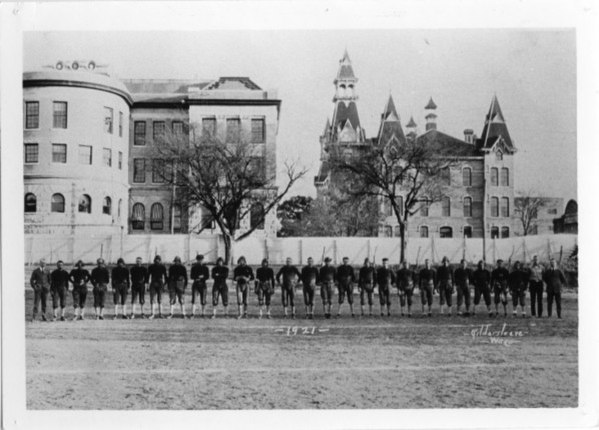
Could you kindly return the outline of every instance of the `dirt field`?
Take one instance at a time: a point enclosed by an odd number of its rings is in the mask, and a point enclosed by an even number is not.
[[[398,317],[398,298],[394,297],[392,317],[350,318],[346,304],[341,319],[323,320],[319,297],[316,320],[283,320],[278,290],[272,320],[256,319],[257,305],[255,297],[251,297],[250,319],[140,320],[112,320],[112,306],[107,307],[106,321],[26,322],[27,372],[27,408],[32,409],[263,409],[517,407],[576,407],[578,399],[577,330],[577,298],[570,292],[563,301],[563,319],[488,318],[484,312],[471,318],[439,316],[437,295],[433,317]],[[500,336],[471,335],[489,323],[488,331],[504,331]],[[26,319],[31,317],[32,291],[26,290]],[[508,345],[493,342],[498,339],[516,342]],[[73,316],[70,296],[67,316]],[[235,306],[230,306],[231,315],[236,312]]]

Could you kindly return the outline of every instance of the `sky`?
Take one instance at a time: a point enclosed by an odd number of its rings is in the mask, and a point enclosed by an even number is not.
[[[164,31],[144,32],[25,32],[24,37],[24,70],[35,70],[60,60],[85,59],[108,65],[110,73],[118,78],[193,79],[215,79],[221,76],[247,76],[264,89],[276,89],[282,102],[277,145],[279,166],[286,160],[297,160],[311,171],[292,189],[292,194],[314,195],[313,177],[318,171],[320,150],[319,137],[333,112],[334,79],[343,53],[347,48],[357,78],[358,109],[367,137],[374,137],[378,131],[380,116],[390,94],[393,98],[404,127],[412,114],[422,132],[424,128],[424,107],[431,96],[437,105],[438,130],[462,139],[464,129],[471,128],[480,136],[493,94],[497,95],[513,141],[518,151],[515,157],[515,191],[551,197],[576,198],[577,177],[576,54],[575,30],[462,29],[448,30],[375,29],[370,30],[226,30],[185,32]]]

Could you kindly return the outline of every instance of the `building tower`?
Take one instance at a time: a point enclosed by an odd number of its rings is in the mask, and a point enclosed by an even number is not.
[[[415,139],[417,136],[417,125],[413,118],[413,116],[411,116],[409,121],[406,125],[407,133],[406,137],[410,139]]]
[[[425,111],[427,112],[425,116],[426,122],[425,131],[433,130],[437,130],[437,126],[436,122],[437,116],[435,112],[437,107],[433,100],[431,96],[428,103],[425,107]]]

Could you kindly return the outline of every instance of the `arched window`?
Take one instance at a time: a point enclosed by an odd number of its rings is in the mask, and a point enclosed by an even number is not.
[[[201,210],[201,228],[202,230],[207,229],[214,229],[215,227],[215,223],[214,219],[212,215],[207,209],[203,208]]]
[[[393,216],[393,209],[391,204],[389,200],[387,199],[384,200],[384,205],[385,215],[386,217],[390,217]]]
[[[490,171],[491,176],[490,180],[491,182],[491,186],[498,186],[498,168],[493,167]]]
[[[472,184],[472,169],[469,167],[465,167],[462,172],[463,174],[463,186],[471,186]]]
[[[106,196],[103,201],[103,206],[102,210],[103,214],[111,215],[112,206],[112,202],[110,197]]]
[[[502,151],[498,150],[496,153],[496,160],[498,161],[502,161],[503,159],[503,155]]]
[[[502,197],[501,202],[501,216],[504,217],[509,217],[509,198],[507,197]]]
[[[35,213],[37,210],[37,200],[36,196],[32,193],[27,193],[26,195],[25,193],[24,204],[24,212],[27,213]]]
[[[91,213],[91,198],[89,195],[85,194],[80,197],[79,201],[78,210],[81,213]]]
[[[470,197],[465,197],[463,203],[463,213],[464,217],[472,217],[472,198]]]
[[[122,199],[119,199],[118,203],[117,214],[118,218],[120,219],[121,218],[122,208]]]
[[[181,232],[181,207],[178,203],[173,206],[173,231],[176,232]]]
[[[135,203],[132,208],[132,229],[137,230],[144,230],[145,226],[145,206],[141,203]]]
[[[498,217],[499,215],[499,199],[496,197],[492,197],[491,200],[491,216],[494,217]]]
[[[500,181],[500,185],[503,186],[509,186],[509,169],[504,167],[504,168],[501,169]]]
[[[450,208],[451,206],[451,202],[449,197],[446,196],[442,198],[442,216],[448,217],[451,216],[451,212]]]
[[[501,237],[504,238],[509,238],[509,227],[502,227],[501,230]]]
[[[423,216],[427,216],[429,215],[429,211],[430,201],[427,197],[424,197],[421,202],[420,211],[420,215]]]
[[[387,226],[384,227],[385,231],[385,237],[392,237],[392,232],[393,234],[392,227],[387,225]]]
[[[440,230],[440,237],[443,238],[452,238],[452,229],[453,228],[445,226],[447,227],[441,227]]]
[[[467,238],[472,238],[472,227],[470,226],[464,226],[463,231],[464,237]]]
[[[59,193],[57,193],[51,196],[51,212],[65,213],[65,200],[63,195]]]
[[[429,236],[429,230],[427,226],[421,226],[419,230],[421,239],[422,238],[428,238]]]
[[[491,229],[491,238],[494,239],[499,237],[499,228],[495,226],[494,225]]]
[[[151,207],[151,215],[150,224],[151,230],[163,230],[164,223],[163,222],[164,217],[164,213],[162,204],[158,203],[154,203]]]
[[[250,224],[251,228],[255,228],[259,230],[264,230],[264,206],[260,203],[254,203],[251,208],[250,213]]]

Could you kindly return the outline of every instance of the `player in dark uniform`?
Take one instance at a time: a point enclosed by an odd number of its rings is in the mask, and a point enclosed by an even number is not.
[[[396,285],[398,292],[400,303],[401,316],[404,316],[404,310],[407,301],[407,312],[408,317],[411,317],[411,311],[413,291],[415,282],[415,273],[408,266],[407,262],[404,260],[401,264],[401,266],[396,275]]]
[[[353,294],[354,284],[356,281],[355,273],[353,267],[349,263],[349,258],[345,256],[342,260],[342,264],[337,269],[337,274],[336,274],[338,285],[338,311],[336,317],[340,317],[340,310],[344,300],[344,296],[346,296],[350,307],[351,316],[355,317],[353,306]]]
[[[384,309],[386,306],[387,316],[390,316],[390,289],[393,284],[395,284],[395,275],[393,271],[388,266],[388,258],[382,258],[382,267],[378,268],[376,272],[376,282],[378,286],[379,298],[380,305],[381,307],[380,312],[381,316],[384,316]]]
[[[156,315],[154,303],[156,299],[158,311],[158,317],[162,319],[162,312],[161,299],[164,286],[168,284],[168,279],[166,267],[161,262],[161,257],[156,254],[153,264],[149,266],[148,270],[149,282],[149,288],[151,308],[151,312],[150,319],[154,319]]]
[[[358,285],[360,292],[361,312],[361,316],[364,317],[364,307],[367,299],[369,307],[369,316],[372,316],[373,294],[375,282],[375,268],[371,266],[370,262],[367,257],[364,261],[364,265],[360,268],[358,280]]]
[[[514,264],[514,268],[509,275],[508,280],[509,290],[512,297],[513,311],[513,316],[517,317],[517,308],[519,304],[521,307],[521,314],[522,318],[526,318],[525,303],[525,298],[528,281],[528,273],[521,266],[520,262],[516,261]]]
[[[492,316],[491,305],[491,293],[490,289],[491,283],[491,273],[485,268],[484,261],[480,260],[477,265],[477,269],[472,274],[472,282],[474,286],[474,297],[472,314],[475,315],[476,307],[480,302],[481,296],[483,297],[489,316]]]
[[[440,310],[441,314],[444,314],[444,305],[447,304],[448,316],[451,316],[452,312],[452,297],[454,290],[454,276],[453,271],[449,265],[449,261],[447,257],[443,257],[441,266],[437,270],[437,289],[440,295]]]
[[[176,256],[174,259],[174,264],[169,267],[168,276],[169,284],[170,313],[167,318],[173,318],[175,305],[178,301],[181,310],[182,318],[186,318],[185,311],[184,296],[185,298],[185,289],[188,283],[187,271],[181,262],[180,257]]]
[[[122,308],[122,318],[127,320],[126,300],[130,284],[130,273],[128,268],[126,267],[123,259],[120,257],[117,261],[117,267],[113,268],[111,273],[113,293],[113,300],[115,308],[113,320],[118,318],[118,305],[121,304]]]
[[[558,319],[561,319],[561,293],[562,289],[566,284],[566,279],[562,271],[558,268],[556,260],[552,258],[550,260],[550,266],[543,274],[543,279],[547,286],[547,309],[549,319],[552,315],[552,309],[553,301],[555,300]]]
[[[97,267],[94,268],[91,273],[91,282],[93,286],[94,307],[96,319],[102,320],[104,319],[103,312],[104,312],[105,298],[108,288],[109,281],[109,272],[105,265],[104,259],[100,258],[97,261]]]
[[[498,307],[500,302],[502,303],[504,310],[504,316],[507,316],[507,307],[508,299],[507,299],[509,271],[503,267],[503,260],[499,259],[497,262],[497,266],[491,273],[491,286],[493,287],[495,308],[495,316],[498,316]]]
[[[426,313],[425,312],[425,305],[428,305],[428,316],[431,317],[432,315],[431,307],[432,309],[433,296],[437,280],[437,275],[434,269],[431,268],[430,263],[428,259],[426,259],[424,264],[424,268],[420,270],[419,275],[419,287],[421,298],[422,310],[422,314]]]
[[[271,298],[274,291],[275,280],[273,269],[269,267],[267,259],[263,259],[260,268],[258,268],[256,272],[255,291],[258,296],[259,306],[259,318],[262,318],[263,314],[263,306],[266,305],[267,319],[271,318],[270,308],[271,304]]]
[[[207,291],[207,286],[206,282],[210,276],[209,270],[206,264],[203,263],[204,257],[202,254],[196,256],[196,263],[191,267],[190,276],[192,283],[192,295],[191,299],[192,303],[192,313],[190,318],[195,318],[197,308],[196,305],[196,296],[199,295],[201,308],[201,317],[205,317],[205,310]]]
[[[33,271],[30,280],[30,284],[34,292],[34,301],[32,321],[35,320],[40,302],[41,300],[41,317],[43,321],[47,321],[46,314],[47,297],[50,291],[51,281],[51,275],[50,271],[46,266],[45,259],[42,258],[39,263],[39,267]]]
[[[294,301],[295,287],[301,275],[297,268],[291,264],[292,262],[291,258],[287,258],[286,263],[279,271],[276,276],[276,280],[279,285],[281,285],[282,293],[282,300],[285,318],[287,318],[287,306],[291,307],[292,318],[295,318],[295,308]]]
[[[243,318],[241,317],[247,318],[247,303],[250,281],[254,281],[254,274],[252,268],[247,265],[245,257],[241,256],[238,260],[238,265],[234,270],[233,277],[236,282],[236,287],[238,310],[238,319]]]
[[[141,318],[145,318],[144,308],[146,287],[149,279],[149,275],[147,267],[143,266],[141,257],[136,257],[136,265],[130,269],[132,298],[131,302],[132,306],[131,319],[135,319],[136,305],[136,300],[139,296],[139,301],[141,314]]]
[[[85,269],[83,269],[84,263],[80,259],[76,264],[76,268],[72,270],[69,275],[69,280],[73,285],[73,289],[72,293],[74,309],[74,316],[73,320],[83,320],[84,318],[85,304],[88,290],[87,283],[90,279],[90,273]],[[79,310],[79,316],[78,313],[78,308]]]
[[[541,318],[543,311],[543,273],[544,269],[543,266],[538,263],[538,257],[535,255],[528,270],[529,274],[529,286],[531,305],[531,316]]]
[[[306,318],[313,319],[314,315],[314,298],[316,286],[319,281],[319,272],[317,267],[313,265],[313,258],[309,257],[307,261],[307,265],[302,268],[301,275],[301,280],[303,287],[303,292],[304,302],[306,309]]]
[[[51,274],[51,287],[53,307],[54,315],[53,319],[55,322],[58,317],[58,308],[60,304],[61,313],[60,320],[65,321],[66,295],[68,291],[69,275],[63,268],[63,263],[61,259],[57,263],[57,268]]]
[[[229,268],[224,265],[224,261],[220,256],[216,261],[216,266],[213,266],[211,275],[214,281],[213,285],[212,294],[213,313],[212,318],[216,318],[217,309],[219,297],[220,295],[224,310],[225,319],[228,315],[227,309],[228,305],[228,289],[227,280],[229,273]]]
[[[329,319],[331,316],[331,308],[333,292],[333,288],[336,282],[336,268],[330,265],[331,260],[328,256],[324,260],[324,265],[320,268],[319,275],[319,279],[321,287],[321,296],[323,304],[323,311],[325,318]]]
[[[466,260],[462,259],[459,266],[454,272],[454,279],[457,291],[457,311],[458,315],[462,315],[462,303],[464,303],[466,311],[463,315],[470,316],[470,307],[471,301],[470,284],[472,276],[472,271],[468,267]]]

